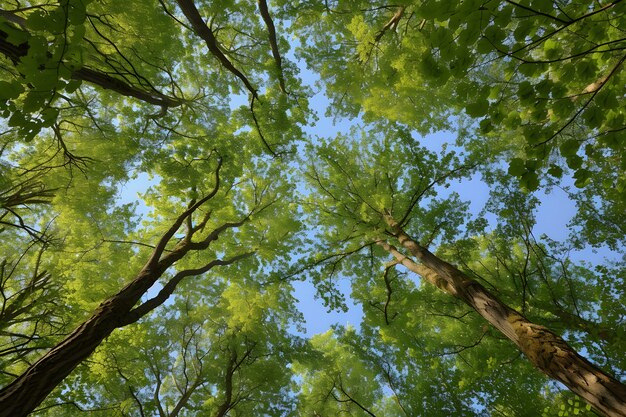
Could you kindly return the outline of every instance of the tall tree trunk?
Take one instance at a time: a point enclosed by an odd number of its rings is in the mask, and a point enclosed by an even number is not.
[[[382,240],[377,242],[406,267],[421,276],[427,281],[470,306],[509,339],[514,342],[534,366],[550,377],[561,382],[599,411],[607,416],[626,417],[626,386],[586,360],[574,350],[561,338],[545,327],[531,322],[519,313],[502,302],[479,283],[449,263],[437,257],[410,237],[404,231],[391,216],[386,216],[387,224],[391,227],[393,235],[403,247],[409,251],[420,263],[414,261],[400,252],[393,246]]]
[[[100,343],[116,329],[140,298],[160,276],[162,271],[148,269],[144,268],[133,281],[118,293],[101,304],[92,315],[67,337],[39,360],[29,367],[26,372],[0,391],[0,417],[19,417],[26,416],[36,408],[57,385],[65,378],[86,358],[95,350]]]

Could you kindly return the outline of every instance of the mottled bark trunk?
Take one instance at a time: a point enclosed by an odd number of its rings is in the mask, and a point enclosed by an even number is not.
[[[401,263],[409,269],[419,274],[427,281],[469,305],[503,334],[517,345],[534,366],[550,377],[561,382],[599,411],[608,416],[626,417],[626,386],[604,372],[581,356],[562,339],[545,327],[531,322],[519,313],[506,305],[479,283],[445,261],[437,257],[412,239],[400,228],[393,218],[387,217],[387,221],[399,243],[419,260],[419,264],[402,254],[394,247],[383,241],[378,243],[388,251]]]

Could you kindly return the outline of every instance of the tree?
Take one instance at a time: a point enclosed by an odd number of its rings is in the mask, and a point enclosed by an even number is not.
[[[114,333],[107,343],[109,348],[99,348],[87,364],[81,366],[55,397],[41,407],[50,415],[74,415],[78,409],[95,416],[104,415],[139,416],[154,415],[172,417],[202,414],[220,416],[234,413],[249,414],[275,414],[291,408],[289,373],[282,372],[284,361],[290,361],[291,350],[297,350],[298,340],[286,334],[286,325],[293,319],[289,310],[292,299],[276,284],[254,292],[227,272],[216,279],[199,280],[192,285],[184,285],[184,295],[174,297],[174,302],[164,307],[161,314]],[[70,396],[63,392],[69,386],[73,392]],[[248,304],[248,311],[237,307],[241,304]],[[200,283],[204,291],[197,290]]]
[[[434,188],[441,183],[445,184],[464,167],[457,164],[452,153],[439,157],[418,146],[409,136],[398,133],[396,139],[391,132],[384,130],[362,135],[358,145],[342,137],[321,146],[317,156],[318,163],[312,163],[309,175],[314,191],[310,205],[313,213],[319,214],[320,224],[329,230],[321,234],[322,246],[339,246],[339,253],[324,259],[324,263],[331,263],[333,273],[337,268],[338,262],[369,247],[373,257],[376,253],[373,245],[379,246],[399,264],[420,276],[422,281],[430,284],[468,305],[507,338],[512,341],[534,366],[547,375],[561,382],[596,408],[607,415],[621,415],[625,413],[626,386],[581,356],[561,338],[544,326],[532,322],[499,299],[480,282],[429,251],[426,247],[441,236],[445,239],[461,223],[446,215],[458,204],[454,195],[447,199],[432,200],[427,208],[421,206],[423,200],[431,199],[437,194]],[[418,237],[412,238],[406,230],[413,230]],[[353,264],[350,269],[353,275],[358,267]],[[447,216],[446,223],[438,222],[443,216]],[[381,158],[380,155],[393,155],[393,158]],[[360,257],[354,263],[367,262]]]
[[[32,365],[20,376],[2,390],[1,398],[5,405],[3,412],[7,415],[24,415],[31,411],[81,362],[95,351],[98,345],[116,329],[134,323],[165,302],[183,279],[206,273],[217,266],[229,265],[253,255],[255,248],[249,244],[255,241],[250,229],[243,239],[234,238],[244,246],[234,253],[226,253],[220,257],[212,248],[213,254],[186,267],[179,267],[177,272],[171,275],[165,275],[171,266],[185,258],[190,252],[207,250],[218,238],[226,240],[233,229],[242,228],[253,217],[263,218],[263,212],[276,203],[277,195],[269,196],[270,185],[258,184],[259,178],[251,179],[252,200],[241,208],[244,214],[234,213],[220,216],[223,220],[215,220],[213,211],[203,207],[221,191],[220,172],[222,161],[218,158],[213,187],[196,200],[190,202],[187,209],[174,220],[157,241],[144,264],[134,278],[117,293],[101,303],[91,316],[49,352]],[[141,301],[151,287],[165,274],[162,287],[156,295]],[[184,225],[185,231],[177,240],[175,236]],[[230,188],[225,194],[236,192]],[[262,243],[265,238],[261,237],[258,244]],[[202,207],[204,213],[197,213]],[[267,232],[262,225],[262,233]],[[234,219],[225,220],[226,216]]]
[[[6,0],[0,8],[0,223],[1,361],[0,415],[194,415],[323,415],[342,412],[357,415],[535,415],[559,412],[625,415],[624,393],[624,267],[616,262],[578,263],[568,251],[590,247],[620,251],[624,243],[623,113],[622,108],[624,2],[403,1],[393,5],[352,0],[331,2],[162,0],[143,3],[75,0],[24,2]],[[340,326],[304,341],[293,335],[299,322],[290,281],[304,278],[314,283],[327,308],[346,308],[338,278],[351,278],[352,298],[364,311],[359,329]],[[543,197],[535,191],[562,190],[577,206],[567,242],[557,242],[534,234],[534,214]],[[306,61],[331,101],[328,113],[363,125],[337,137],[314,137],[306,131],[318,118],[310,107],[311,83],[300,79]],[[478,214],[446,187],[470,179],[484,181],[492,195]],[[420,135],[448,130],[459,136],[438,154],[421,145]],[[129,181],[143,183],[142,196],[131,203],[121,191]],[[534,370],[565,384],[573,394]]]

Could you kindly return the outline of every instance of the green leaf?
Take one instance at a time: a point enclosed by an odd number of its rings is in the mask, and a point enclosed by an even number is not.
[[[69,23],[73,25],[80,25],[85,21],[86,17],[86,3],[82,1],[72,1],[68,11],[68,15]]]
[[[535,28],[531,19],[520,19],[513,33],[516,41],[525,43],[527,39]]]
[[[560,47],[556,40],[552,39],[554,38],[550,38],[545,41],[543,45],[543,49],[546,59],[551,60],[555,59],[559,55],[560,49]]]
[[[593,103],[600,108],[608,109],[617,107],[619,105],[619,101],[617,100],[616,93],[614,90],[609,89],[605,87],[599,92],[598,92],[594,98]]]
[[[508,172],[511,175],[516,176],[520,176],[525,173],[527,172],[527,171],[524,160],[520,158],[516,158],[512,159],[509,165]]]
[[[70,80],[65,87],[65,90],[67,93],[71,93],[78,89],[81,85],[82,81],[80,80]]]
[[[480,38],[480,39],[476,45],[476,51],[481,54],[487,54],[494,51],[494,47],[491,42],[487,37],[484,36]]]
[[[479,100],[471,103],[466,106],[466,112],[469,116],[474,117],[481,117],[487,114],[489,108],[489,104],[488,100],[484,99]]]
[[[589,83],[595,82],[597,77],[596,76],[598,69],[596,64],[593,60],[589,59],[585,59],[577,63],[576,68],[578,74],[581,79],[590,81]]]
[[[583,117],[588,126],[592,128],[596,128],[601,126],[604,120],[606,114],[604,110],[595,105],[591,105],[583,112]]]
[[[523,187],[527,190],[529,191],[533,191],[537,189],[539,185],[539,181],[537,173],[529,171],[528,171],[521,176],[520,182],[522,186]]]
[[[517,94],[518,98],[519,96],[520,101],[527,101],[533,97],[534,95],[534,89],[531,83],[527,81],[524,81],[518,85]]]
[[[592,172],[586,169],[582,168],[576,171],[574,175],[575,181],[575,186],[579,188],[583,188],[584,187],[589,183],[591,178]]]
[[[548,14],[552,14],[555,10],[554,5],[552,0],[532,0],[530,4],[531,8],[540,12]]]
[[[563,173],[563,169],[560,167],[556,165],[552,164],[548,170],[548,173],[554,177],[557,178],[561,178]]]
[[[24,87],[20,83],[16,81],[9,82],[0,80],[0,101],[3,101],[11,99],[15,99],[19,97],[24,91]]]
[[[560,146],[559,149],[562,156],[567,157],[572,156],[576,154],[580,146],[580,142],[576,140],[572,139],[564,141]]]
[[[575,155],[568,155],[566,159],[568,167],[572,169],[577,169],[581,167],[582,165],[583,159],[579,155],[573,154]]]
[[[41,112],[41,114],[43,121],[42,125],[47,127],[52,126],[57,119],[59,114],[59,109],[53,108],[47,108]]]
[[[46,30],[50,22],[48,17],[46,13],[42,10],[36,10],[29,14],[26,20],[26,24],[28,28],[32,30],[39,31]]]
[[[480,123],[480,129],[481,133],[486,134],[492,131],[494,127],[493,126],[490,119],[483,119]]]

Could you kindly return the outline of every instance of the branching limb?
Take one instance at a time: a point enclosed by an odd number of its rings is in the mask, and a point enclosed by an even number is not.
[[[403,16],[407,6],[400,6],[391,18],[383,27],[375,37],[375,43],[379,42],[382,37],[384,36],[387,31],[392,30],[396,30],[399,23]]]
[[[180,271],[166,283],[157,296],[153,297],[132,310],[128,314],[120,324],[121,327],[135,322],[157,307],[163,304],[173,293],[179,283],[185,278],[191,276],[196,276],[210,271],[213,267],[230,265],[242,259],[252,256],[255,252],[247,252],[224,260],[218,259],[214,260],[199,268]]]
[[[179,106],[183,104],[184,100],[178,98],[170,97],[155,90],[151,92],[144,90],[111,75],[88,67],[83,67],[73,71],[71,77],[76,80],[85,81],[106,89],[114,91],[124,96],[136,98],[147,103],[167,108]],[[0,29],[0,53],[17,65],[28,53],[30,46],[27,41],[19,45],[14,45],[8,41],[8,34]]]
[[[249,92],[252,94],[253,98],[258,98],[257,90],[252,85],[245,75],[237,69],[221,50],[213,31],[204,21],[194,3],[193,0],[176,0],[181,10],[188,20],[195,34],[204,40],[209,50],[213,56],[217,58],[224,67],[243,82]]]
[[[258,7],[261,15],[267,27],[270,45],[274,59],[278,72],[279,85],[282,92],[286,93],[285,83],[282,66],[282,59],[279,51],[275,26],[271,17],[266,0],[258,0]]]
[[[136,98],[147,103],[159,106],[162,108],[176,107],[182,105],[184,101],[180,99],[170,97],[158,92],[150,92],[143,90],[110,75],[87,67],[84,67],[72,73],[72,78],[78,80],[85,81],[96,85],[102,88],[114,91],[124,96]]]
[[[619,70],[626,59],[626,55],[624,55],[615,65],[604,79],[589,85],[585,90],[584,93],[590,93],[591,95],[576,112],[566,123],[547,139],[535,145],[535,147],[545,144],[552,140],[565,130],[570,125],[575,121],[578,117],[589,105],[595,97],[613,76]]]
[[[383,307],[382,308],[378,306],[378,303],[371,303],[372,306],[376,308],[383,313],[385,322],[386,325],[390,325],[391,321],[399,314],[396,311],[390,318],[389,310],[389,306],[392,298],[393,290],[391,286],[391,282],[393,279],[389,277],[390,271],[399,263],[396,261],[392,261],[387,265],[383,274],[383,279],[385,284],[386,292],[386,299]]]
[[[215,171],[215,185],[211,192],[201,199],[190,206],[186,211],[181,214],[163,235],[156,245],[152,255],[146,265],[149,267],[156,267],[168,243],[186,219],[190,216],[202,205],[214,197],[218,192],[220,185],[220,177],[219,173],[222,165],[222,159],[218,157],[218,164]]]
[[[451,170],[445,172],[439,175],[430,182],[423,190],[417,189],[411,198],[411,202],[405,213],[401,219],[398,223],[400,227],[405,227],[409,220],[412,212],[414,208],[423,196],[436,185],[446,179],[451,178],[460,172],[467,170],[471,170],[477,167],[479,163],[474,163],[470,164],[464,165],[455,168]]]
[[[339,386],[337,386],[335,381],[335,386],[347,399],[342,399],[336,396],[334,392],[331,391],[331,394],[337,402],[347,402],[351,403],[355,405],[364,412],[368,415],[372,417],[376,417],[376,415],[358,401],[346,391],[342,384],[341,377],[339,377]]]

